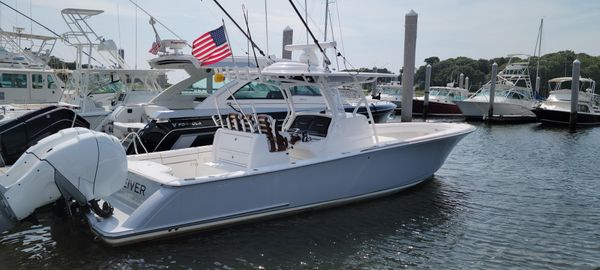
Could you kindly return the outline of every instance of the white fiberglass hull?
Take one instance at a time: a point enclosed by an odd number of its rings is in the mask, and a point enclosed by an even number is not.
[[[432,176],[442,165],[455,145],[475,128],[466,124],[428,123],[418,123],[402,124],[378,124],[378,131],[409,129],[405,134],[406,139],[384,142],[375,147],[344,153],[334,157],[295,161],[290,163],[234,172],[225,177],[217,174],[207,178],[186,178],[176,184],[159,183],[130,170],[127,186],[107,199],[115,208],[114,216],[104,219],[89,214],[88,219],[93,231],[110,245],[120,245],[198,230],[204,230],[240,222],[290,213],[315,208],[330,206],[380,196],[401,190],[417,184]],[[426,125],[437,131],[421,135],[418,127]],[[197,152],[210,152],[212,146],[196,147]],[[172,159],[181,159],[183,155],[175,155],[176,151],[190,151],[190,149],[175,150]]]
[[[495,102],[493,106],[493,111],[494,117],[500,118],[515,119],[521,118],[528,119],[535,119],[536,115],[531,112],[532,107],[520,104],[497,102]],[[484,120],[488,113],[489,107],[489,102],[479,101],[465,100],[467,101],[455,101],[462,113],[465,118],[473,120]]]

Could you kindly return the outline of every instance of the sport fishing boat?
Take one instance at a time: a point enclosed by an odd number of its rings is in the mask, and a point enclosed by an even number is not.
[[[90,123],[92,129],[101,130],[108,120],[107,116],[119,105],[134,105],[147,102],[163,90],[158,83],[159,76],[163,76],[165,71],[161,70],[141,69],[130,68],[124,60],[124,56],[119,51],[114,41],[100,36],[91,26],[90,19],[103,13],[103,10],[96,10],[68,8],[62,10],[61,15],[70,30],[62,35],[66,43],[76,49],[76,69],[67,72],[65,90],[62,97],[62,101],[69,104],[74,104],[79,108],[77,112]]]
[[[146,104],[128,105],[117,108],[109,118],[110,120],[104,131],[119,138],[125,138],[132,132],[137,132],[136,136],[144,147],[137,147],[132,142],[128,150],[129,154],[170,150],[211,144],[218,126],[214,125],[211,117],[218,114],[224,116],[232,112],[250,111],[255,110],[257,113],[271,115],[280,127],[288,113],[288,105],[278,86],[265,83],[259,80],[258,65],[263,67],[267,65],[266,58],[249,59],[245,57],[226,58],[220,62],[203,67],[196,58],[182,53],[180,43],[168,42],[163,47],[173,49],[148,62],[155,69],[185,70],[188,77],[166,89]],[[321,111],[326,109],[320,89],[311,87],[299,87],[293,89],[290,98],[294,100],[295,111]],[[385,122],[396,107],[387,101],[368,104],[375,122]],[[224,75],[216,70],[237,67],[237,70],[246,69],[246,77],[238,76],[234,78]],[[358,106],[358,113],[367,114],[366,105],[352,104],[342,99],[344,111],[351,112]],[[297,45],[287,45],[291,49],[303,50]],[[129,137],[129,143],[137,140]]]
[[[67,129],[44,139],[27,151],[0,179],[0,231],[8,228],[40,206],[64,196],[70,202],[70,206],[86,216],[92,231],[110,245],[121,245],[199,230],[205,230],[247,221],[295,213],[300,211],[343,204],[385,195],[402,190],[426,180],[440,168],[456,144],[475,128],[467,124],[445,123],[375,123],[368,107],[366,115],[345,111],[338,88],[351,85],[361,94],[360,84],[373,82],[377,78],[386,74],[336,72],[299,62],[278,62],[264,68],[256,81],[279,90],[288,106],[288,113],[279,129],[272,117],[252,110],[213,115],[214,124],[219,126],[211,145],[130,156],[126,157],[119,141],[107,135],[79,128]],[[319,90],[326,106],[325,110],[297,111],[292,93],[301,89]],[[221,70],[227,77],[238,79],[249,76],[233,70]],[[26,196],[34,191],[37,196]],[[363,93],[363,104],[367,103]]]
[[[455,103],[457,101],[461,101],[467,99],[469,94],[468,90],[462,88],[435,86],[430,88],[428,103],[428,115],[435,116],[461,116],[461,111]],[[413,115],[419,115],[423,114],[424,96],[413,98]]]
[[[532,110],[541,122],[551,124],[569,124],[570,120],[571,104],[571,89],[572,77],[560,77],[548,80],[550,92],[548,98]],[[600,125],[600,96],[595,93],[595,81],[588,78],[580,78],[578,102],[578,108],[576,125]]]
[[[510,59],[505,68],[496,76],[495,92],[493,108],[493,117],[495,120],[508,121],[532,121],[536,120],[536,116],[530,111],[536,103],[533,94],[528,68],[528,61],[522,62],[513,62],[518,55],[509,55]],[[462,101],[455,101],[464,117],[468,120],[484,120],[488,113],[490,97],[491,80],[481,88],[472,96]]]

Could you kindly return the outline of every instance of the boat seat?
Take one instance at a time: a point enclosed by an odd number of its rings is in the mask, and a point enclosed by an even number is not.
[[[280,134],[275,130],[276,124],[275,120],[269,115],[260,114],[262,115],[257,115],[258,124],[259,132],[266,135],[269,141],[270,146],[269,151],[272,152],[286,151],[288,146],[288,140]]]
[[[227,120],[227,127],[232,130],[241,131],[242,129],[240,118],[238,113],[232,112],[233,113],[229,113],[226,120]]]
[[[266,99],[284,99],[283,95],[281,91],[269,91],[271,92],[267,93]]]
[[[246,114],[241,117],[242,119],[242,126],[244,130],[244,131],[248,132],[253,133],[259,132],[260,133],[258,129],[258,124],[255,120],[253,115],[251,114]]]

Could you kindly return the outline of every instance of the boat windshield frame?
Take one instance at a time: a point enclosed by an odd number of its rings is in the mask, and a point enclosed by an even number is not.
[[[310,66],[296,62],[278,62],[260,71],[258,75],[258,79],[261,83],[270,84],[279,88],[282,92],[288,111],[281,128],[282,131],[286,131],[292,125],[291,121],[296,114],[294,103],[290,89],[294,87],[308,86],[318,88],[326,106],[326,114],[331,117],[334,122],[337,119],[351,117],[357,117],[359,106],[365,106],[367,113],[367,120],[371,126],[373,131],[375,143],[378,143],[375,126],[375,122],[368,104],[365,94],[360,87],[361,85],[375,82],[377,78],[386,77],[395,77],[395,74],[370,73],[348,72],[334,72]],[[344,109],[343,95],[338,91],[342,87],[353,90],[361,98],[351,114],[347,114]],[[228,69],[220,71],[227,77],[231,77],[235,79],[238,77],[246,78],[250,75],[243,75],[244,70],[234,69]]]
[[[570,90],[572,88],[563,88],[562,85],[568,82],[569,84],[573,81],[571,77],[561,77],[559,78],[555,78],[548,81],[548,86],[550,91],[566,90]],[[580,76],[579,83],[579,91],[590,93],[597,94],[595,90],[596,84],[594,80],[590,78],[581,78]]]

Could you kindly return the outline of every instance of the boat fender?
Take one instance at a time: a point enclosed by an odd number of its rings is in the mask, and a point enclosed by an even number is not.
[[[101,208],[98,204],[99,200],[94,199],[89,201],[89,204],[93,212],[97,215],[103,218],[107,218],[113,215],[114,209],[110,203],[106,201],[103,202],[102,206]]]

